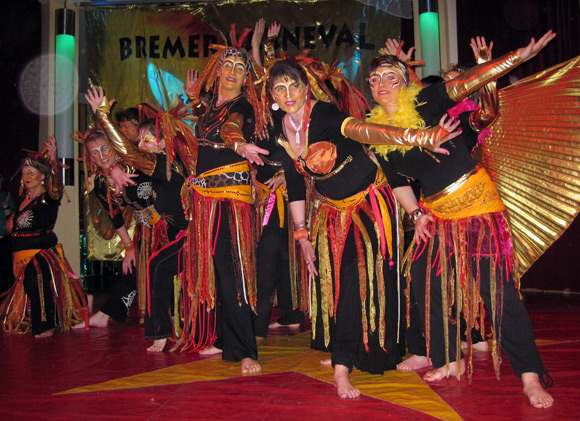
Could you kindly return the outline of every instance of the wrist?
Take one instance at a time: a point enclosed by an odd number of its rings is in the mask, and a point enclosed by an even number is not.
[[[236,141],[235,143],[234,141],[234,146],[233,148],[236,153],[240,154],[239,149],[240,147],[245,145],[247,144],[246,142]]]
[[[301,244],[305,241],[308,241],[309,235],[308,231],[304,228],[300,228],[302,229],[296,230],[294,232],[294,239],[300,244]]]
[[[425,215],[424,214],[421,208],[416,208],[416,209],[412,211],[409,215],[409,219],[414,223],[416,223],[419,217],[423,215]]]

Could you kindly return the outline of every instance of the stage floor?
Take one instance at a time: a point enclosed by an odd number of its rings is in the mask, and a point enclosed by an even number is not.
[[[514,376],[505,356],[500,382],[494,378],[490,352],[475,352],[473,381],[449,379],[433,384],[424,383],[420,373],[387,372],[380,376],[353,371],[351,382],[363,392],[359,399],[339,400],[332,382],[332,368],[319,365],[319,361],[330,355],[308,349],[310,331],[296,333],[282,331],[259,343],[259,358],[263,368],[260,374],[241,376],[239,363],[222,362],[221,356],[201,357],[196,353],[147,353],[143,327],[131,321],[124,325],[113,323],[107,328],[65,332],[46,339],[35,339],[30,335],[8,335],[0,332],[0,419],[10,420],[145,419],[171,419],[302,420],[437,419],[453,420],[508,419],[512,420],[545,419],[559,420],[580,418],[580,296],[526,294],[526,303],[535,327],[537,342],[545,364],[554,380],[554,387],[549,390],[555,398],[554,407],[542,410],[532,408],[522,393],[520,380]]]

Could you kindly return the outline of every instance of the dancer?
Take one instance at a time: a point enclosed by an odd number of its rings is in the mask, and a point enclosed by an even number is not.
[[[384,175],[360,143],[415,144],[434,149],[450,134],[454,138],[457,124],[441,119],[442,126],[427,130],[401,130],[361,122],[340,112],[334,105],[311,99],[312,92],[307,74],[294,57],[276,62],[269,71],[266,87],[281,111],[274,114],[274,127],[279,143],[285,148],[284,165],[295,239],[299,242],[308,271],[316,281],[311,290],[313,335],[312,348],[324,350],[331,349],[335,384],[340,398],[357,398],[361,392],[350,383],[349,374],[353,367],[373,373],[381,373],[400,361],[396,343],[398,311],[397,300],[397,223],[394,197]],[[306,220],[308,201],[304,176],[312,180],[317,192],[322,198],[308,230]],[[403,200],[410,209],[416,202],[411,192],[410,203]]]
[[[140,122],[139,115],[139,109],[135,107],[132,107],[125,110],[120,110],[115,113],[116,120],[121,132],[125,137],[129,141],[137,145],[139,141],[139,126]]]
[[[127,170],[117,154],[103,131],[93,129],[75,139],[84,144],[84,160],[87,177],[86,188],[88,193],[93,192],[107,216],[112,224],[115,231],[121,239],[125,252],[123,263],[123,272],[117,279],[113,287],[113,291],[101,309],[90,317],[89,321],[90,327],[107,327],[110,318],[122,323],[126,320],[132,303],[137,293],[137,259],[136,246],[129,234],[125,217],[125,209],[129,207],[134,211],[136,222],[150,229],[161,219],[153,204],[155,194],[153,190],[150,177],[138,171],[133,181],[137,185],[131,185],[118,192],[113,185],[111,174],[112,167],[116,165],[124,166],[123,171]],[[72,328],[79,329],[84,327],[84,321]],[[147,290],[142,287],[139,293],[145,295]],[[140,236],[144,238],[148,235],[143,231]],[[141,247],[151,247],[145,243]]]
[[[56,153],[56,140],[52,135],[45,144],[40,154],[32,155],[24,159],[21,166],[22,175],[19,204],[16,211],[9,221],[9,228],[12,232],[12,247],[14,255],[14,271],[16,280],[0,308],[0,315],[5,331],[12,333],[27,333],[30,329],[36,338],[45,338],[53,335],[56,328],[68,331],[73,323],[88,319],[87,303],[81,287],[68,262],[53,230],[56,221],[63,192],[61,173]]]
[[[185,89],[192,102],[198,102],[200,93],[204,89],[214,93],[203,116],[198,120],[195,130],[198,143],[198,157],[195,177],[188,178],[189,190],[184,201],[189,206],[187,210],[190,221],[189,234],[186,244],[187,253],[197,252],[197,265],[186,265],[186,279],[190,284],[188,288],[196,293],[189,302],[191,318],[186,319],[185,335],[193,350],[207,344],[205,355],[221,351],[223,361],[241,361],[241,373],[255,373],[260,371],[252,312],[256,304],[256,275],[255,224],[253,220],[251,179],[248,162],[263,165],[259,154],[267,155],[268,151],[250,143],[255,137],[255,133],[262,134],[265,128],[255,87],[250,58],[245,51],[238,47],[212,46],[217,49],[199,79],[193,70],[189,71]],[[199,336],[212,330],[212,320],[200,324],[199,316],[216,307],[215,333],[199,340]],[[241,45],[246,34],[237,43],[234,26],[231,39],[234,45]]]
[[[256,205],[259,223],[263,221],[257,252],[257,314],[254,319],[255,334],[258,340],[265,338],[269,329],[287,328],[295,330],[299,328],[304,319],[304,313],[308,308],[308,291],[300,286],[305,284],[300,280],[306,273],[301,261],[293,236],[287,221],[288,209],[287,195],[282,160],[283,150],[277,147],[275,136],[269,136],[258,144],[270,152],[269,158],[261,157],[265,164],[255,169]],[[269,27],[264,47],[265,52],[264,65],[270,67],[275,59],[274,44],[281,26],[275,22]],[[260,48],[265,29],[265,20],[261,19],[256,23],[252,40],[252,55],[257,64],[261,65]],[[271,315],[275,296],[280,310],[280,317],[274,322],[270,323]]]
[[[541,387],[540,376],[547,374],[536,347],[530,319],[519,297],[506,211],[493,182],[471,157],[471,149],[463,141],[453,140],[444,146],[450,151],[448,156],[436,157],[418,148],[375,146],[373,150],[387,159],[382,164],[384,168],[392,166],[399,172],[420,182],[423,196],[422,207],[413,212],[416,229],[423,229],[429,221],[428,235],[416,238],[418,245],[412,247],[410,277],[425,329],[428,354],[436,368],[423,376],[426,381],[437,381],[450,375],[459,377],[465,370],[458,339],[456,322],[447,315],[454,304],[459,312],[463,312],[469,329],[474,327],[480,308],[480,295],[491,314],[494,342],[492,352],[497,376],[500,360],[495,344],[500,343],[508,356],[516,375],[521,376],[525,393],[533,407],[544,408],[551,406],[554,399]],[[424,90],[409,82],[406,65],[394,56],[382,56],[374,60],[369,69],[369,80],[374,100],[379,104],[372,112],[370,121],[391,124],[403,127],[421,127],[435,124],[443,113],[469,94],[506,73],[521,63],[532,58],[554,38],[555,34],[551,30],[537,41],[532,39],[529,45],[515,52],[475,67],[445,84],[435,84]],[[469,357],[469,376],[472,369]]]
[[[169,337],[173,337],[180,331],[179,324],[180,317],[170,317],[173,299],[174,277],[180,272],[180,252],[185,238],[183,234],[187,226],[180,196],[185,177],[193,169],[194,154],[178,153],[177,139],[188,138],[193,145],[191,129],[182,119],[188,110],[182,104],[167,112],[156,112],[155,118],[144,121],[139,128],[139,148],[136,147],[120,134],[110,120],[110,103],[105,96],[103,88],[89,88],[86,98],[115,149],[125,162],[151,177],[156,197],[155,208],[163,224],[154,236],[153,246],[156,250],[149,260],[146,272],[148,289],[145,320],[145,337],[154,341],[147,351],[154,352],[163,351]],[[123,178],[126,174],[117,167],[113,167],[111,173],[114,179]],[[165,139],[171,139],[175,149],[166,153]],[[184,147],[189,143],[184,140],[179,144]],[[120,179],[117,184],[127,184]],[[174,332],[174,320],[178,327]],[[180,310],[175,306],[175,311]]]

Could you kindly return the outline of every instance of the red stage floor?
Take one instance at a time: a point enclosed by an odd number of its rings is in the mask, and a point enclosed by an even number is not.
[[[339,400],[332,384],[332,368],[320,366],[319,360],[328,356],[308,349],[308,333],[271,336],[258,346],[263,370],[259,375],[241,376],[239,364],[221,362],[219,355],[203,359],[196,354],[175,353],[147,354],[142,327],[134,323],[112,324],[109,328],[61,333],[52,338],[36,340],[30,336],[9,336],[0,332],[0,419],[75,419],[226,419],[249,420],[270,419],[283,420],[304,419],[329,420],[350,419],[461,419],[470,420],[508,419],[512,420],[545,419],[580,419],[580,362],[580,298],[534,294],[527,297],[527,303],[536,331],[536,337],[544,362],[554,380],[554,387],[550,390],[556,399],[553,408],[542,410],[532,408],[521,392],[521,382],[513,376],[505,358],[500,382],[493,378],[490,353],[477,352],[474,357],[475,372],[471,386],[465,380],[448,379],[435,384],[425,384],[419,375],[388,372],[381,376],[366,375],[353,370],[352,381],[364,395],[353,401]]]

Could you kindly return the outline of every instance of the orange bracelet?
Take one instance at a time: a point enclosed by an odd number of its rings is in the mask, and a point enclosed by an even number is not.
[[[309,235],[307,230],[305,229],[301,229],[294,232],[294,238],[297,242],[298,241],[302,239],[308,239]]]

